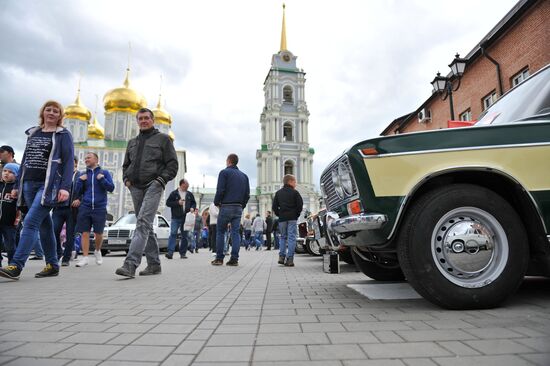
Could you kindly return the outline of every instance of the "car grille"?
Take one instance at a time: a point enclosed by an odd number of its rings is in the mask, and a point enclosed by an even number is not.
[[[130,236],[130,230],[109,230],[108,234],[108,238],[129,238]]]
[[[328,168],[324,171],[322,175],[320,180],[322,188],[324,195],[326,205],[329,210],[333,210],[341,205],[350,201],[358,196],[357,186],[355,182],[355,177],[353,176],[353,172],[349,163],[348,157],[345,155],[336,161]],[[338,169],[338,165],[341,163],[344,163],[352,175],[352,194],[346,198],[342,199],[337,195],[332,179],[332,171]]]

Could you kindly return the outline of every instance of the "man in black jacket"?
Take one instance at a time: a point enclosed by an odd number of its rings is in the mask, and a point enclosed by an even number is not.
[[[271,250],[271,244],[272,240],[271,239],[271,235],[273,231],[273,219],[271,215],[271,211],[267,211],[265,222],[266,224],[266,244],[267,250]]]
[[[276,192],[272,206],[273,211],[279,218],[278,229],[280,234],[279,249],[279,259],[278,263],[290,267],[294,266],[293,258],[295,250],[297,234],[297,218],[299,217],[303,207],[303,201],[299,192],[295,188],[297,183],[294,175],[286,174],[283,179],[284,186]]]
[[[170,236],[169,236],[167,253],[165,257],[172,260],[175,249],[176,240],[178,231],[180,231],[181,235],[179,248],[180,258],[187,258],[186,254],[188,246],[187,234],[184,234],[183,225],[185,221],[185,215],[189,212],[191,208],[196,209],[196,202],[193,194],[188,191],[189,185],[188,181],[185,179],[181,179],[179,183],[179,188],[171,192],[166,202],[166,205],[171,208]]]
[[[169,136],[154,128],[154,116],[151,110],[142,107],[137,113],[136,118],[140,131],[137,137],[129,140],[123,165],[123,181],[130,191],[137,219],[135,231],[126,257],[123,266],[115,270],[117,275],[134,278],[136,269],[140,264],[144,252],[147,260],[147,267],[138,274],[143,275],[155,275],[161,273],[158,243],[153,231],[153,222],[166,184],[176,176],[178,169],[178,163],[175,149]]]

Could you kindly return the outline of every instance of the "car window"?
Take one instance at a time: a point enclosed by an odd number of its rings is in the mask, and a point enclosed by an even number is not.
[[[137,220],[135,214],[128,214],[119,218],[112,226],[119,226],[132,224],[136,224]]]
[[[166,220],[162,217],[159,216],[158,218],[159,222],[159,227],[169,227],[169,225]]]
[[[546,119],[550,120],[550,67],[546,67],[504,95],[483,114],[476,125],[485,125],[515,122],[529,120]]]

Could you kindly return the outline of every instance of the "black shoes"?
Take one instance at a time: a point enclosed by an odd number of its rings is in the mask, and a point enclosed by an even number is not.
[[[233,258],[232,258],[225,264],[228,266],[238,266],[238,260]]]
[[[199,253],[199,250],[197,249],[195,249],[195,253]]]
[[[159,265],[147,265],[147,267],[143,270],[139,272],[140,277],[141,276],[156,275],[161,274],[161,266]]]
[[[288,257],[290,258],[287,258],[285,264],[284,262],[284,266],[290,267],[294,267],[293,257],[292,259],[292,257]]]
[[[42,260],[45,258],[42,256],[32,256],[34,257],[30,257],[29,260]]]
[[[171,254],[167,254],[169,253],[165,254],[165,257],[168,259],[173,259],[173,255]]]
[[[35,274],[35,278],[39,278],[50,277],[58,276],[59,272],[59,268],[57,267],[55,267],[50,264],[46,264],[42,271]]]
[[[70,262],[68,261],[62,261],[61,264],[61,266],[65,267],[70,265]]]
[[[115,274],[125,277],[132,278],[136,277],[135,276],[135,267],[130,265],[129,264],[125,262],[122,267],[119,267],[115,272]]]
[[[283,265],[285,264],[285,257],[283,256],[279,256],[278,264]]]
[[[6,267],[0,268],[0,276],[6,278],[13,280],[18,280],[21,272],[21,269],[14,265],[9,265]]]
[[[215,260],[211,261],[211,264],[215,266],[219,266],[223,265],[223,259],[213,259]]]
[[[182,259],[186,259],[189,258],[185,255],[180,255],[180,258]]]

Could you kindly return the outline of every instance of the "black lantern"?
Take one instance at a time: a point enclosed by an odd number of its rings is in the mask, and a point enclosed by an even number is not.
[[[451,69],[453,76],[461,78],[463,74],[465,69],[467,59],[461,58],[460,59],[460,55],[458,53],[455,55],[455,59],[448,65]]]

